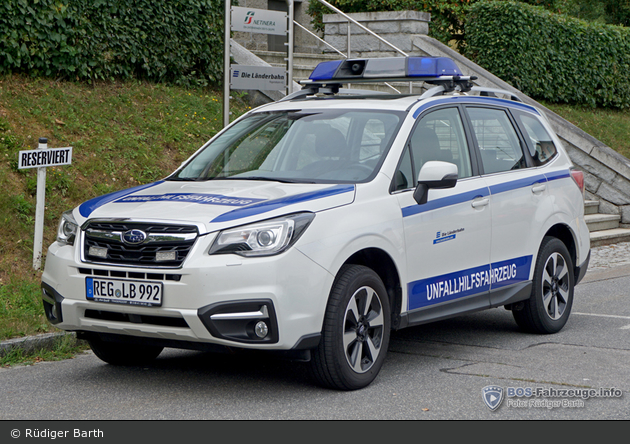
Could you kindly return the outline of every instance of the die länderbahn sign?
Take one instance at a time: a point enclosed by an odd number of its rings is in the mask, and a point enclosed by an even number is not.
[[[231,69],[230,85],[232,89],[243,90],[282,90],[286,88],[286,70],[282,68],[259,66],[249,66],[232,64]]]
[[[294,0],[285,0],[287,4],[287,12],[232,6],[231,0],[225,0],[224,47],[224,74],[223,97],[223,127],[229,125],[231,112],[229,111],[230,89],[271,91],[286,90],[287,95],[292,92],[293,78],[293,34]],[[287,35],[287,56],[286,60],[287,64],[286,69],[264,66],[232,65],[230,57],[231,47],[231,31],[280,35]]]

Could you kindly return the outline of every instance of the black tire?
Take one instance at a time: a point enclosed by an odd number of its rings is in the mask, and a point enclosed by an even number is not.
[[[559,332],[567,322],[572,307],[574,291],[574,268],[570,254],[563,242],[556,238],[546,237],[543,241],[538,255],[534,272],[532,294],[520,309],[513,309],[513,315],[515,320],[520,327],[529,332],[543,334],[551,334]]]
[[[342,267],[333,284],[326,311],[321,339],[317,348],[313,351],[310,364],[312,373],[316,381],[324,387],[341,390],[354,390],[366,387],[375,379],[383,364],[389,343],[391,318],[390,313],[390,305],[386,289],[378,275],[368,267],[355,265],[347,265]]]
[[[124,343],[120,342],[113,342],[103,341],[98,335],[87,339],[88,343],[95,355],[103,361],[112,365],[133,366],[144,365],[154,360],[162,351],[164,347]]]

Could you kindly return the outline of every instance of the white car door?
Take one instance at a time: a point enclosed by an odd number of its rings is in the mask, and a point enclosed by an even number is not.
[[[396,174],[394,192],[398,199],[402,213],[406,250],[408,283],[406,281],[408,320],[410,325],[438,319],[462,312],[488,307],[491,224],[489,191],[483,178],[475,174],[460,112],[459,107],[447,107],[427,112],[420,118],[413,131]],[[429,189],[427,202],[420,205],[412,198],[418,173],[424,163],[435,160],[454,163],[458,168],[459,178],[455,187],[447,189]]]
[[[476,106],[467,106],[466,110],[470,120],[478,147],[483,170],[483,177],[490,191],[492,219],[491,266],[491,302],[493,306],[525,298],[530,295],[528,285],[539,244],[540,229],[553,210],[547,187],[547,180],[544,174],[537,168],[528,167],[524,151],[511,116],[505,109]]]

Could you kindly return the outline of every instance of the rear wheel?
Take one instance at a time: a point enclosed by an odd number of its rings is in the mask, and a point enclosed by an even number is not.
[[[321,341],[317,349],[312,353],[311,368],[317,382],[326,387],[342,390],[353,390],[365,387],[371,383],[380,371],[386,355],[390,336],[390,306],[386,290],[379,276],[372,269],[362,266],[351,265],[342,267],[336,279],[331,292],[325,318]]]
[[[546,237],[543,241],[537,260],[534,274],[532,294],[520,310],[513,310],[513,315],[518,325],[529,332],[546,334],[555,333],[561,330],[567,322],[573,302],[574,284],[574,270],[571,257],[565,245],[557,238]]]
[[[102,340],[99,336],[92,336],[87,341],[95,355],[103,361],[113,365],[127,365],[131,366],[138,365],[142,365],[153,361],[162,351],[164,347],[134,344],[130,344],[121,342],[110,342]]]

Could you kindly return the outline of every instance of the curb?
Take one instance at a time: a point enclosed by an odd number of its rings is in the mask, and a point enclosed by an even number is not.
[[[44,349],[45,350],[52,350],[59,341],[65,337],[70,336],[77,342],[76,335],[75,333],[59,332],[61,333],[49,333],[6,340],[0,343],[0,358],[15,349],[20,349],[25,352],[32,352]]]

